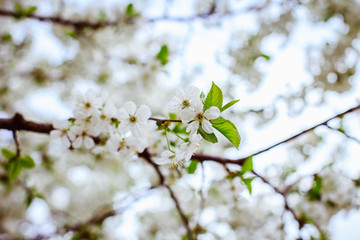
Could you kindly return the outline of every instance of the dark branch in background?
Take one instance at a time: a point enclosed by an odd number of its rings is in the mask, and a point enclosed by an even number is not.
[[[188,219],[182,209],[178,200],[176,196],[172,190],[169,185],[165,184],[165,178],[160,169],[158,165],[152,161],[151,155],[146,148],[142,153],[139,154],[139,157],[141,157],[147,161],[150,165],[152,165],[156,172],[159,177],[159,183],[160,187],[161,185],[165,187],[169,192],[170,196],[173,200],[180,216],[182,220],[187,232],[187,236],[189,240],[194,240],[194,238],[191,230],[189,224]]]
[[[194,154],[192,158],[192,159],[200,161],[213,161],[218,162],[224,164],[226,163],[242,165],[249,157],[259,155],[276,147],[282,144],[293,140],[298,137],[307,133],[314,130],[315,129],[320,126],[327,126],[328,122],[332,120],[343,116],[347,114],[360,109],[360,105],[351,108],[347,110],[332,117],[331,117],[324,121],[298,133],[288,138],[274,144],[266,148],[254,153],[244,157],[234,160],[225,158],[210,156],[199,154]],[[352,136],[349,138],[354,140]]]
[[[302,227],[303,223],[303,222],[296,214],[294,210],[289,205],[286,197],[286,193],[288,192],[280,190],[279,188],[274,185],[268,180],[253,170],[252,169],[252,173],[257,177],[260,178],[263,182],[271,187],[276,192],[282,196],[284,200],[284,208],[290,212],[293,216],[295,220],[299,223],[299,227]]]
[[[327,127],[332,130],[339,132],[342,134],[346,137],[358,143],[359,144],[360,144],[360,140],[352,136],[351,136],[345,132],[340,129],[334,128],[330,126],[327,124],[326,123],[326,127]]]
[[[0,16],[5,17],[11,17],[15,19],[30,19],[37,20],[43,22],[49,22],[60,25],[72,27],[76,29],[80,29],[89,28],[96,30],[106,27],[118,26],[123,23],[131,23],[135,19],[128,15],[128,20],[123,22],[119,20],[112,21],[108,21],[94,22],[83,20],[77,20],[65,19],[59,16],[41,16],[34,14],[19,16],[18,12],[12,10],[0,9]],[[246,9],[242,9],[237,11],[220,13],[216,12],[216,7],[215,5],[206,13],[202,13],[197,15],[182,17],[175,17],[163,16],[152,18],[143,19],[147,22],[150,23],[162,21],[181,22],[189,22],[194,21],[198,19],[207,19],[217,14],[219,17],[236,15],[247,12],[252,11],[258,11],[262,9],[262,7],[250,7]]]
[[[48,17],[36,15],[28,15],[30,16],[25,16],[22,18],[31,19],[32,19],[44,22],[53,22],[51,23],[67,26],[73,27],[77,29],[90,28],[96,30],[104,27],[115,26],[119,24],[119,22],[115,21],[94,22],[84,21],[79,21],[66,19],[56,16],[58,17]],[[0,16],[18,18],[18,13],[14,11],[8,10],[0,9]]]

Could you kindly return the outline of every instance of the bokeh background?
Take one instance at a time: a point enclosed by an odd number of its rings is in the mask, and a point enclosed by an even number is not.
[[[128,1],[106,0],[37,0],[23,1],[1,0],[0,6],[0,117],[9,118],[19,111],[26,119],[42,123],[50,123],[54,120],[71,118],[76,94],[91,89],[108,92],[112,100],[120,104],[129,100],[150,106],[153,116],[168,118],[167,104],[171,99],[176,89],[194,85],[206,93],[214,82],[221,88],[226,100],[241,99],[232,109],[224,114],[236,124],[242,138],[239,151],[222,139],[217,145],[204,144],[198,152],[234,159],[250,155],[358,105],[360,101],[359,73],[360,29],[360,2],[356,0],[224,0],[168,0]],[[204,239],[360,239],[359,231],[360,125],[359,112],[354,111],[333,120],[297,138],[254,157],[254,169],[279,189],[287,189],[286,198],[299,219],[284,208],[284,197],[257,177],[252,183],[252,194],[238,178],[228,179],[226,170],[220,163],[206,162],[198,166],[194,174],[187,174],[188,163],[178,169],[163,167],[168,183],[177,195],[196,237]],[[50,140],[48,135],[23,131],[19,135],[21,149],[35,160],[36,168],[22,172],[18,180],[10,182],[0,177],[0,239],[187,239],[186,231],[165,188],[151,189],[158,179],[151,166],[138,159],[121,159],[108,155],[97,156],[84,149],[71,151]],[[0,130],[0,147],[15,150],[12,131]],[[114,208],[115,212],[100,224],[92,224],[89,220],[109,210]],[[228,165],[229,171],[237,171],[239,166]],[[5,167],[7,160],[2,155],[0,163]],[[78,223],[82,223],[83,228],[70,228]],[[6,170],[3,166],[1,176],[6,176]]]

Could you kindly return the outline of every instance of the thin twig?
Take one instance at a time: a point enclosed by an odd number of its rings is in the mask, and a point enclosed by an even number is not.
[[[21,154],[21,150],[17,135],[17,130],[14,130],[12,131],[14,140],[16,147],[16,157],[19,157]]]
[[[168,122],[183,122],[181,120],[177,120],[167,119],[162,119],[150,117],[149,120],[157,121],[163,124],[163,123]]]
[[[351,136],[345,132],[340,130],[341,129],[334,128],[330,126],[327,124],[325,126],[330,129],[338,132],[342,134],[346,137],[354,141],[359,144],[360,144],[360,140],[352,136]]]
[[[159,177],[159,185],[161,185],[168,189],[170,196],[175,204],[175,205],[182,220],[183,224],[186,229],[188,238],[190,240],[194,240],[194,238],[191,230],[189,224],[188,220],[180,205],[180,204],[176,196],[172,190],[169,185],[165,184],[165,177],[160,170],[159,166],[155,163],[153,161],[151,155],[148,150],[149,149],[145,149],[142,153],[139,154],[139,157],[141,157],[147,161],[150,165],[152,165],[156,172]]]

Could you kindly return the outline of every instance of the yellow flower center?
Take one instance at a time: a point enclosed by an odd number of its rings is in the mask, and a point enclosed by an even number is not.
[[[202,122],[204,118],[204,117],[203,113],[198,113],[195,118],[195,120],[200,121],[198,122]]]
[[[184,100],[182,103],[182,105],[183,109],[189,107],[190,107],[190,102],[188,100]]]
[[[129,119],[129,120],[131,123],[135,123],[137,120],[138,119],[134,116],[131,116]]]

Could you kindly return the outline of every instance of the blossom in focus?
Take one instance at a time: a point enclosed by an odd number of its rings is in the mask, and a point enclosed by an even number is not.
[[[205,111],[203,111],[203,104],[199,98],[197,101],[194,101],[193,107],[188,109],[184,109],[180,114],[180,117],[183,123],[185,123],[189,124],[186,130],[188,133],[189,131],[191,135],[192,134],[196,133],[200,125],[201,125],[203,129],[206,133],[210,134],[214,132],[214,130],[209,120],[215,119],[219,117],[220,115],[220,111],[218,107],[213,106],[209,108]]]
[[[129,101],[125,103],[125,107],[118,110],[118,118],[120,122],[119,128],[123,131],[125,132],[130,130],[133,135],[137,137],[141,136],[143,131],[147,128],[147,121],[151,115],[151,112],[148,106],[144,105],[141,105],[138,109],[136,106],[134,102]]]
[[[175,92],[175,96],[173,98],[170,102],[168,108],[170,112],[179,112],[184,109],[186,109],[193,106],[194,101],[195,101],[199,98],[200,94],[200,90],[194,86],[190,86],[184,90],[182,89],[178,90]]]

